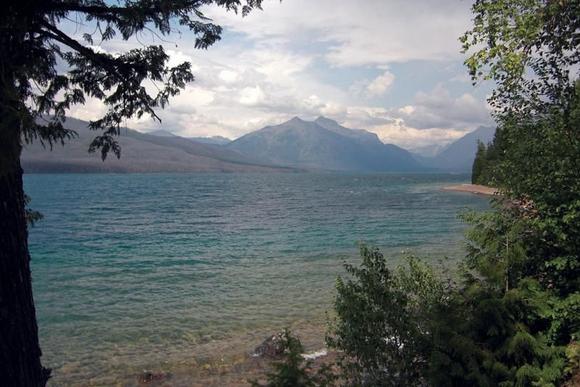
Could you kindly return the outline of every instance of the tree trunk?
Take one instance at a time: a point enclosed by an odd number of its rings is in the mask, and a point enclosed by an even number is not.
[[[40,361],[41,356],[33,297],[29,255],[27,239],[28,234],[26,221],[22,174],[19,157],[21,152],[19,121],[6,105],[6,101],[3,97],[0,103],[0,385],[13,387],[26,386],[44,386],[49,378],[50,370],[43,368]]]
[[[0,386],[15,387],[38,387],[45,386],[51,371],[42,367],[40,359],[41,356],[32,287],[23,183],[20,161],[23,118],[31,116],[25,104],[28,95],[21,79],[27,79],[29,49],[24,43],[31,26],[31,11],[42,2],[16,1],[7,4],[0,17],[0,225]]]

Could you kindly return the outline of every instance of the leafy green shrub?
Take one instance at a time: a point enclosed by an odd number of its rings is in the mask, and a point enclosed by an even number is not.
[[[341,366],[343,380],[352,385],[391,386],[455,386],[474,385],[478,386],[557,385],[564,376],[565,358],[563,348],[551,342],[547,329],[559,305],[552,294],[543,290],[537,281],[530,279],[519,281],[517,287],[505,287],[505,279],[498,275],[481,275],[491,268],[481,271],[468,269],[478,260],[468,260],[460,277],[463,282],[459,285],[440,279],[430,267],[413,257],[407,258],[407,264],[391,270],[383,256],[377,249],[361,246],[361,266],[346,265],[349,279],[338,278],[337,282],[336,317],[328,338],[328,344],[342,353]],[[505,267],[498,264],[498,272],[505,273]]]
[[[342,361],[344,379],[354,384],[395,386],[406,385],[422,385],[431,347],[430,339],[431,321],[428,317],[443,300],[445,292],[442,282],[438,280],[430,268],[415,258],[409,256],[406,267],[390,270],[384,257],[377,249],[362,245],[360,251],[362,262],[360,266],[346,265],[346,270],[351,275],[349,279],[337,278],[337,297],[335,303],[336,318],[328,338],[328,345],[344,353]]]

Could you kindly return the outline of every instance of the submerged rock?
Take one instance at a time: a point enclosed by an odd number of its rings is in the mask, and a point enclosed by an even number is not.
[[[142,371],[144,372],[138,378],[140,384],[146,384],[168,380],[171,376],[171,374],[170,373],[160,372],[146,371]]]
[[[281,357],[284,353],[283,337],[283,333],[281,332],[273,335],[269,337],[265,340],[256,348],[252,354],[253,357],[260,357],[277,358]]]

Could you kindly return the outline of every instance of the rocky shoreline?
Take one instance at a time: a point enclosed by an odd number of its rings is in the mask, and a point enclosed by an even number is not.
[[[235,387],[250,386],[252,381],[264,382],[267,373],[272,371],[272,363],[283,359],[284,349],[281,345],[282,334],[278,333],[267,338],[258,346],[253,351],[230,358],[215,359],[216,361],[207,363],[199,367],[179,369],[169,372],[165,370],[145,370],[140,374],[134,377],[133,381],[125,381],[125,385],[142,386],[217,386],[231,386]],[[310,351],[303,354],[304,359],[312,362],[312,369],[317,370],[324,364],[331,364],[336,361],[336,353],[324,350]]]

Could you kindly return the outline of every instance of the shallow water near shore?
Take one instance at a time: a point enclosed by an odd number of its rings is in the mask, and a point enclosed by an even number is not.
[[[433,261],[446,255],[455,260],[462,255],[462,232],[465,226],[456,218],[460,209],[487,209],[489,199],[463,193],[441,191],[442,186],[467,182],[469,177],[460,175],[249,174],[83,174],[75,175],[25,175],[25,190],[32,199],[31,207],[46,217],[30,230],[33,281],[44,365],[53,368],[52,385],[91,385],[132,384],[143,369],[155,369],[185,375],[191,370],[222,362],[234,363],[270,334],[287,326],[297,331],[310,351],[323,344],[325,312],[331,308],[335,279],[345,261],[357,263],[357,242],[363,241],[380,247],[395,263],[406,249]]]

